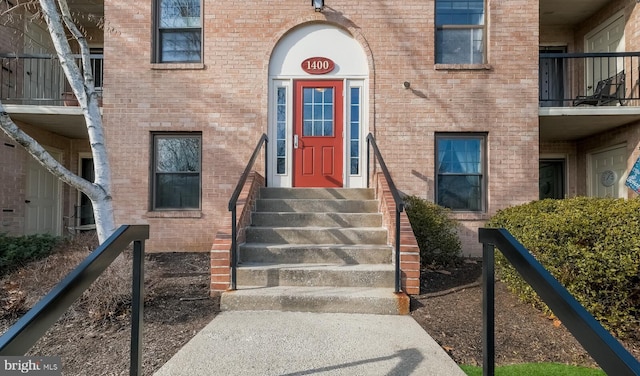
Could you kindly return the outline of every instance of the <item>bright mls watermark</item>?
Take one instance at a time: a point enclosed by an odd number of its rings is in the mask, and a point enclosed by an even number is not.
[[[61,358],[59,357],[18,356],[0,356],[0,376],[28,375],[51,376],[61,376],[62,374]]]

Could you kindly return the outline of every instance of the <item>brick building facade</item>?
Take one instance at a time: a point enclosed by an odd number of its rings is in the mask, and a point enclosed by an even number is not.
[[[460,234],[465,255],[480,255],[476,229],[500,209],[545,197],[559,198],[580,195],[633,196],[624,186],[624,178],[639,155],[638,61],[640,21],[636,0],[591,0],[568,6],[549,1],[392,1],[370,2],[338,0],[326,2],[321,12],[304,0],[284,0],[249,4],[235,1],[158,0],[142,2],[104,2],[104,35],[94,39],[104,51],[103,117],[113,173],[116,220],[119,224],[149,223],[152,229],[147,251],[209,251],[227,212],[227,202],[261,133],[270,135],[267,183],[271,186],[295,186],[294,109],[299,82],[330,82],[343,93],[341,186],[366,186],[366,134],[373,133],[399,189],[454,208],[453,216],[461,222]],[[24,233],[24,208],[17,204],[25,201],[27,155],[17,147],[4,145],[1,149],[2,231]],[[45,144],[60,150],[65,164],[77,171],[80,152],[88,151],[87,139],[39,125],[46,116],[63,116],[63,112],[32,118],[19,103],[9,109]],[[624,107],[610,102],[602,106],[574,106],[573,97],[594,95],[595,83],[625,70]],[[175,161],[169,171],[162,168],[162,153],[176,143],[194,152],[192,164]],[[570,56],[566,53],[598,53],[628,53],[606,57],[626,66],[603,72],[595,58]],[[314,57],[324,58],[336,64],[332,71],[312,75],[301,68],[303,60]],[[60,200],[61,216],[69,217],[78,203],[77,192],[61,186]],[[179,201],[163,193],[165,185],[179,184],[186,194]],[[598,43],[602,33],[616,28],[621,38]],[[619,158],[618,166],[599,168],[607,158]],[[613,171],[614,181],[601,184],[602,172]],[[266,162],[260,158],[258,172]],[[556,54],[544,61],[545,53]]]

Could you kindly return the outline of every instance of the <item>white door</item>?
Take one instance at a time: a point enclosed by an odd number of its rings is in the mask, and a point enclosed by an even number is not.
[[[626,144],[615,148],[604,151],[591,154],[590,159],[591,170],[590,183],[590,195],[596,197],[627,198],[627,191],[624,184],[627,166],[627,157]]]
[[[29,14],[30,19],[35,21],[27,22],[25,26],[25,36],[24,53],[36,56],[24,60],[24,98],[31,99],[35,99],[24,103],[37,105],[44,104],[51,104],[51,100],[58,100],[64,90],[64,74],[60,66],[57,61],[48,57],[50,55],[55,55],[55,50],[49,33],[44,22],[35,20],[35,16]]]
[[[586,36],[586,52],[590,53],[601,52],[624,52],[625,48],[624,43],[624,17],[620,15],[606,21]],[[623,58],[595,58],[593,59],[587,59],[587,64],[586,81],[589,94],[593,94],[593,89],[598,81],[611,77],[620,72],[623,68]]]
[[[33,158],[29,156],[27,170],[27,181],[25,203],[25,235],[45,233],[55,235],[61,235],[60,181],[45,169]],[[59,161],[62,153],[48,150]]]

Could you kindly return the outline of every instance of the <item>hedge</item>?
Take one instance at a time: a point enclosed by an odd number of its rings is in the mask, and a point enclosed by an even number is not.
[[[568,290],[597,319],[609,330],[621,338],[637,331],[640,326],[639,318],[640,304],[640,199],[614,199],[578,197],[564,200],[543,200],[499,211],[488,223],[488,227],[503,227],[510,231]],[[496,262],[500,278],[522,299],[550,313],[529,285],[524,282],[502,256],[498,255]]]
[[[420,250],[421,260],[422,266],[448,266],[456,264],[460,261],[461,253],[461,243],[457,234],[457,230],[459,223],[454,219],[450,217],[450,210],[416,196],[405,196],[404,199],[407,215],[409,219]]]

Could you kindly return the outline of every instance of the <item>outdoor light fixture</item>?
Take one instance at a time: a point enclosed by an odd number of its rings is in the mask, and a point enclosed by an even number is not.
[[[320,12],[323,10],[324,6],[324,0],[312,0],[312,5],[314,8],[316,12]]]

